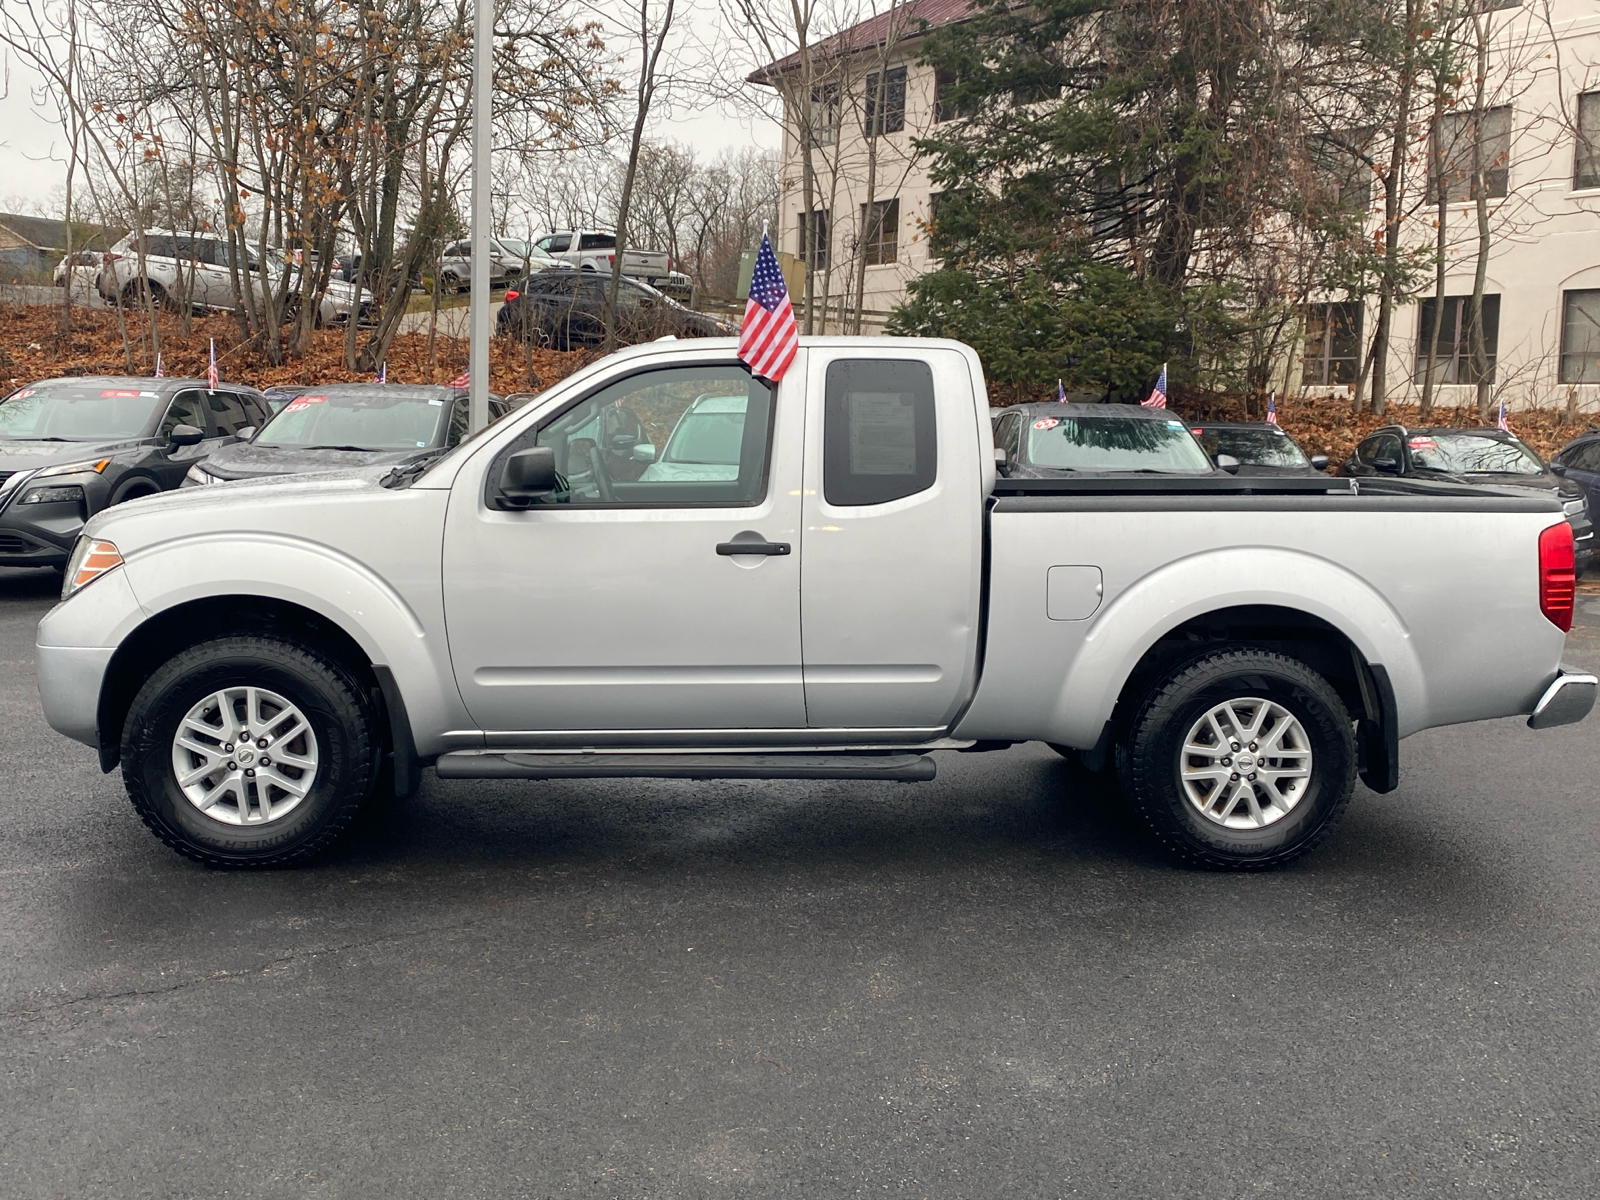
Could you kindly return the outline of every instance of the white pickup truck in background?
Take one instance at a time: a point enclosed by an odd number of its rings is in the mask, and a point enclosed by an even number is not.
[[[600,271],[608,274],[612,271],[616,250],[615,234],[585,230],[553,230],[533,242],[534,247],[558,261],[583,269]],[[653,286],[668,283],[672,274],[670,256],[664,252],[629,248],[623,252],[622,274]]]
[[[1315,846],[1350,799],[1357,774],[1376,792],[1398,786],[1400,738],[1429,727],[1526,713],[1535,728],[1582,719],[1595,701],[1596,678],[1559,665],[1574,598],[1571,530],[1553,498],[1524,494],[1361,494],[1345,479],[1231,477],[1212,470],[1000,480],[978,356],[959,342],[881,338],[806,338],[780,386],[749,376],[730,338],[640,345],[591,364],[438,460],[390,472],[197,488],[106,510],[89,523],[38,637],[39,686],[49,723],[120,767],[136,810],[169,846],[212,865],[287,864],[326,847],[375,793],[410,793],[426,765],[445,779],[627,777],[929,780],[939,751],[994,751],[1033,738],[1118,777],[1129,800],[1164,844],[1186,860],[1228,869],[1279,865]],[[1165,413],[1152,413],[1134,442],[1190,435]]]

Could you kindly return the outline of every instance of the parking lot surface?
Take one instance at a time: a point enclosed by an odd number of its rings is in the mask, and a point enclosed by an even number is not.
[[[1291,869],[1251,877],[1190,871],[1165,861],[1116,802],[1039,744],[990,755],[942,754],[934,784],[580,781],[542,784],[427,781],[419,797],[375,808],[337,854],[301,870],[230,875],[187,864],[152,839],[91,752],[46,727],[33,688],[33,630],[60,583],[52,573],[0,574],[0,1197],[517,1197],[1592,1196],[1600,1179],[1600,811],[1600,720],[1538,734],[1514,720],[1427,732],[1404,743],[1401,789],[1382,798],[1363,789],[1324,848]],[[1600,668],[1600,593],[1584,592],[1569,657]]]

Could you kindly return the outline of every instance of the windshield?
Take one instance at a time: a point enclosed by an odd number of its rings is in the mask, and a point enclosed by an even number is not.
[[[55,385],[23,388],[0,402],[0,439],[102,440],[143,436],[165,399],[160,393],[132,386],[80,385]]]
[[[449,410],[444,398],[410,395],[387,395],[374,393],[307,393],[294,398],[264,426],[253,442],[257,445],[288,447],[356,448],[374,450],[397,450],[423,448],[443,443],[440,434]]]
[[[1181,473],[1210,473],[1215,468],[1181,422],[1109,416],[1037,417],[1028,429],[1028,460],[1035,466],[1091,471],[1145,470]]]
[[[737,465],[740,461],[745,417],[748,401],[744,396],[709,396],[699,398],[677,423],[662,458],[662,462],[713,465]]]
[[[1243,465],[1295,468],[1309,467],[1309,461],[1297,445],[1282,430],[1240,429],[1215,429],[1202,431],[1197,436],[1203,448],[1211,455],[1226,454],[1233,456]]]
[[[1420,469],[1467,473],[1484,473],[1538,475],[1545,471],[1544,465],[1529,449],[1516,440],[1466,433],[1440,433],[1411,436],[1407,442],[1414,466]]]

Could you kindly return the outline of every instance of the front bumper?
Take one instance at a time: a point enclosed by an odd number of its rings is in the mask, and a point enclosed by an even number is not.
[[[1529,728],[1542,729],[1579,722],[1586,717],[1594,705],[1600,681],[1594,674],[1563,665],[1536,705],[1527,722]]]
[[[0,514],[0,566],[13,567],[45,566],[58,567],[66,563],[85,522],[82,506],[78,501],[23,505],[13,500]]]
[[[59,733],[90,746],[98,746],[98,708],[102,682],[116,647],[69,647],[38,645],[36,649],[39,693],[46,720]]]

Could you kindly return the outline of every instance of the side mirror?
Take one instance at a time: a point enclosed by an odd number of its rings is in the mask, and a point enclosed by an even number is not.
[[[236,431],[234,436],[240,441],[248,441],[253,438],[258,431],[257,427],[253,426],[246,426]]]
[[[1551,462],[1549,466],[1551,472],[1560,476],[1566,475],[1568,469],[1566,465],[1558,462]]]
[[[517,452],[504,461],[493,502],[497,508],[512,510],[527,508],[537,499],[556,490],[558,483],[554,449],[544,445]]]
[[[175,448],[193,446],[199,444],[204,438],[203,431],[193,426],[185,424],[177,424],[170,430],[168,437],[168,444],[170,448]]]
[[[1241,465],[1240,461],[1234,456],[1226,454],[1218,454],[1215,458],[1215,463],[1218,468],[1231,474],[1236,474]]]
[[[656,460],[657,451],[655,445],[647,442],[634,445],[631,451],[631,457],[634,461],[652,463]]]
[[[1398,474],[1400,470],[1400,463],[1398,459],[1390,457],[1373,458],[1372,465],[1376,470],[1387,473]]]
[[[1310,461],[1312,468],[1319,471],[1325,470],[1328,466],[1330,461],[1328,455],[1316,454],[1311,456]]]
[[[1007,451],[1001,447],[994,447],[994,459],[997,466],[1002,466],[1006,465],[1008,458]]]

